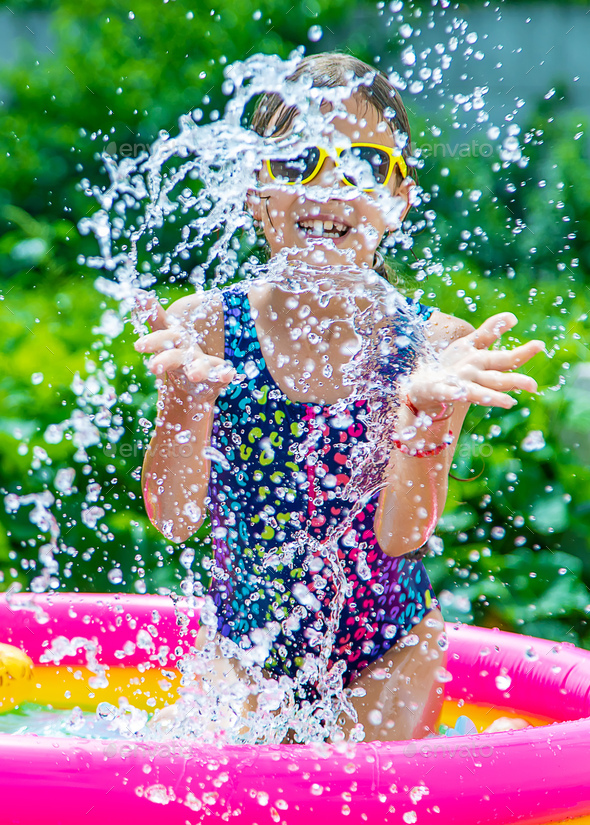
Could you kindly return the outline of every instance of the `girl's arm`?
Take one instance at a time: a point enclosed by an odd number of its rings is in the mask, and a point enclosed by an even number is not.
[[[536,392],[536,382],[530,376],[512,372],[544,348],[542,341],[531,341],[512,350],[488,350],[489,346],[518,321],[512,313],[502,313],[487,320],[476,330],[467,322],[435,312],[429,331],[430,342],[439,351],[435,363],[421,363],[400,391],[401,396],[397,427],[398,435],[411,426],[416,428],[416,436],[403,442],[412,455],[398,449],[393,449],[386,473],[387,485],[381,493],[375,519],[375,531],[380,546],[388,555],[399,556],[421,547],[432,534],[445,506],[451,462],[465,416],[471,403],[509,408],[518,402],[507,393],[519,389]],[[437,454],[427,454],[447,441],[452,441]]]
[[[157,376],[158,396],[156,426],[143,463],[142,486],[148,517],[165,537],[176,542],[184,541],[197,530],[204,517],[210,470],[206,449],[210,444],[214,405],[219,393],[232,379],[235,371],[222,360],[224,344],[223,310],[219,296],[196,295],[178,300],[166,311],[153,299],[146,305],[153,309],[152,333],[136,342],[137,351],[154,353],[149,363],[150,370]]]
[[[433,533],[444,509],[448,490],[448,477],[459,433],[469,405],[460,403],[448,420],[433,423],[428,429],[427,434],[419,430],[415,439],[407,442],[408,447],[419,440],[424,440],[428,443],[442,444],[449,432],[453,432],[453,442],[435,456],[411,456],[396,449],[392,452],[386,473],[387,485],[381,493],[375,519],[375,532],[380,546],[388,555],[399,556],[422,547]],[[412,426],[416,421],[410,410],[401,410],[398,427]],[[403,417],[408,423],[400,424]]]

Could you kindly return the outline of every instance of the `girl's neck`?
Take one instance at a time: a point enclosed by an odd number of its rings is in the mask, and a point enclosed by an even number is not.
[[[276,258],[271,261],[269,277],[260,279],[275,287],[268,294],[273,296],[273,303],[277,304],[277,310],[287,303],[292,306],[294,296],[309,306],[317,317],[346,317],[359,310],[364,310],[392,289],[391,285],[367,266],[346,265],[341,267],[327,266],[315,266],[299,261],[279,262]]]

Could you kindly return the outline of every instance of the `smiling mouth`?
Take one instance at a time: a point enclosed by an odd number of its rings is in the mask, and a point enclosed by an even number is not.
[[[350,227],[336,220],[327,220],[314,218],[316,219],[303,219],[297,222],[297,229],[307,238],[318,238],[343,239],[350,231]]]

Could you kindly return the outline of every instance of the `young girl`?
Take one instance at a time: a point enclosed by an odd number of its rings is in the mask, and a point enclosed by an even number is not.
[[[249,192],[249,207],[262,230],[270,252],[269,277],[180,299],[166,311],[150,298],[142,301],[151,311],[152,332],[136,343],[137,351],[151,353],[150,370],[160,378],[156,430],[144,461],[143,486],[148,516],[169,540],[186,542],[210,509],[214,552],[209,604],[198,639],[223,684],[253,680],[256,665],[279,684],[295,686],[296,701],[312,701],[314,688],[323,696],[331,673],[348,687],[349,716],[342,724],[357,737],[385,740],[422,737],[432,730],[441,707],[444,676],[443,621],[423,563],[412,554],[429,540],[444,507],[453,452],[469,403],[510,408],[517,402],[508,393],[516,390],[537,391],[533,378],[513,371],[544,347],[536,340],[509,351],[488,348],[518,322],[510,312],[490,317],[476,331],[466,322],[402,298],[387,282],[378,249],[387,234],[397,231],[411,206],[413,181],[407,170],[411,149],[407,116],[398,94],[384,75],[348,55],[326,54],[303,59],[289,81],[304,86],[323,114],[325,127],[314,145],[302,137],[301,107],[286,104],[280,94],[265,95],[259,103],[251,126],[273,146],[290,137],[291,154],[271,153],[260,169],[257,189]],[[372,451],[380,472],[377,492],[350,494],[360,458],[369,467]],[[367,398],[351,392],[351,368],[376,362],[380,381],[365,382]],[[376,408],[390,436],[384,461],[370,428]],[[190,458],[180,460],[175,439],[180,432],[190,437]],[[312,669],[323,651],[328,673]],[[253,695],[246,698],[245,710],[257,708]]]

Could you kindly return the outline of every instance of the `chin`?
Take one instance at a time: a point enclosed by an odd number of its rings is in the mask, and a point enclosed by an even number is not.
[[[359,254],[359,250],[350,247],[342,246],[337,246],[329,242],[323,242],[319,241],[306,245],[305,252],[305,259],[318,265],[353,266],[360,268],[365,267],[369,265],[366,261],[373,258],[363,253]]]

